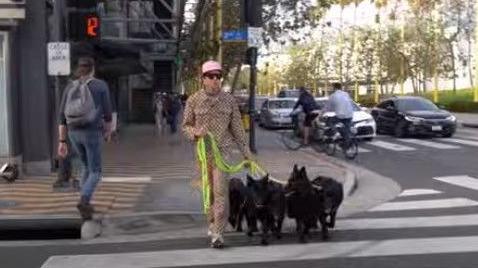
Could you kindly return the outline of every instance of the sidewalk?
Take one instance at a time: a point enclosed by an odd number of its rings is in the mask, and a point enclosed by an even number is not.
[[[194,147],[180,135],[174,135],[166,134],[159,137],[152,137],[147,127],[141,126],[134,126],[123,133],[122,139],[128,139],[128,145],[106,148],[106,173],[119,176],[126,173],[132,175],[133,172],[151,176],[151,180],[138,201],[133,213],[123,213],[107,216],[107,223],[102,236],[112,238],[122,235],[150,234],[144,236],[151,239],[151,235],[158,236],[162,239],[180,236],[191,236],[195,237],[203,234],[205,221],[201,209],[201,201],[200,192],[190,186],[191,178],[197,178],[199,174],[194,166]],[[280,142],[277,133],[258,131],[257,136],[258,161],[270,174],[275,179],[286,182],[294,164],[307,166],[307,170],[311,178],[320,175],[330,176],[342,182],[347,196],[354,190],[356,181],[355,174],[339,164],[321,159],[306,151],[286,151]],[[133,158],[136,163],[130,163]],[[123,154],[118,153],[123,150]]]
[[[463,127],[478,128],[478,113],[453,113],[457,118],[458,124]]]
[[[166,133],[159,135],[154,133],[152,125],[132,125],[122,129],[119,140],[104,147],[104,176],[93,202],[98,212],[96,216],[104,217],[102,236],[91,242],[98,243],[116,241],[150,240],[155,238],[162,239],[177,237],[203,237],[205,221],[201,209],[201,196],[199,191],[190,186],[191,179],[199,176],[194,164],[194,147],[179,133],[173,135]],[[325,157],[320,157],[309,148],[296,151],[285,151],[277,133],[258,129],[257,136],[258,161],[276,179],[286,182],[294,164],[306,166],[310,178],[320,175],[333,177],[344,184],[346,196],[349,196],[356,187],[357,180],[361,180],[359,190],[374,189],[378,197],[369,203],[360,204],[356,201],[352,202],[345,198],[342,215],[352,213],[390,198],[400,189],[388,180],[377,177],[374,182],[374,188],[363,182],[372,177],[368,175],[358,179],[356,174],[364,175],[351,166],[345,167],[341,162]],[[0,207],[0,228],[15,226],[40,226],[49,227],[63,224],[79,226],[80,222],[75,206],[78,199],[78,193],[70,192],[61,193],[53,192],[51,187],[54,177],[46,178],[36,178],[22,179],[12,184],[0,181],[0,201],[9,202],[10,207]],[[382,193],[378,189],[393,189]],[[365,193],[368,197],[375,193]],[[290,224],[286,224],[286,228],[292,228]]]

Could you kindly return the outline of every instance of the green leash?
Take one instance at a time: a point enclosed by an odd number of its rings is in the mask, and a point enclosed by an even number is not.
[[[209,138],[211,146],[215,164],[218,169],[223,172],[231,174],[237,173],[244,169],[245,169],[247,165],[252,175],[266,174],[266,172],[255,162],[251,160],[245,160],[236,165],[228,164],[224,159],[220,151],[214,136],[209,132],[206,137],[202,137],[198,140],[197,145],[197,153],[198,159],[200,163],[202,184],[202,189],[203,207],[204,213],[208,212],[210,208],[210,203],[211,191],[210,187],[207,167],[208,167],[207,159],[206,144],[206,138]]]

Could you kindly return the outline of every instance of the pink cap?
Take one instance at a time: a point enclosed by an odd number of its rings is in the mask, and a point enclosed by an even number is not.
[[[213,60],[205,62],[202,66],[202,72],[203,74],[211,71],[222,71],[222,68],[220,63],[215,61],[211,61]]]

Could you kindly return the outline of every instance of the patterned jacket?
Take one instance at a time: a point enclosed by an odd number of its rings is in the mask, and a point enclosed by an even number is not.
[[[211,132],[216,138],[219,148],[222,152],[230,154],[236,144],[245,158],[251,156],[246,139],[246,135],[242,125],[241,117],[237,103],[233,96],[227,93],[221,91],[217,96],[208,96],[204,90],[200,90],[188,98],[183,118],[182,129],[185,134],[191,141],[197,140],[193,133],[194,128],[200,126],[204,127],[207,131]]]

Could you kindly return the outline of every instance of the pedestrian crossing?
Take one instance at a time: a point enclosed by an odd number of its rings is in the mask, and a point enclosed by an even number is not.
[[[338,220],[336,227],[332,234],[332,241],[326,242],[317,241],[307,244],[298,244],[294,243],[271,245],[267,247],[248,245],[228,248],[220,252],[207,248],[178,249],[133,253],[81,255],[51,256],[41,268],[78,267],[116,267],[120,268],[171,267],[230,265],[262,264],[294,261],[299,262],[304,261],[309,264],[313,261],[347,259],[352,262],[358,258],[362,258],[392,257],[403,258],[420,255],[432,257],[441,254],[469,253],[478,254],[478,237],[474,231],[478,226],[478,214],[474,213],[465,214],[457,212],[457,208],[477,207],[478,201],[461,197],[449,197],[446,192],[434,189],[417,188],[415,189],[406,189],[395,199],[370,209],[360,215]],[[461,176],[436,177],[432,179],[445,183],[476,190],[475,185],[478,179],[468,176]],[[471,229],[457,233],[452,231],[459,227]],[[412,208],[418,216],[412,216],[408,213]],[[442,208],[456,208],[444,212]],[[373,232],[374,236],[360,235]],[[465,183],[458,184],[462,179]]]
[[[379,150],[384,150],[394,152],[396,153],[421,151],[429,149],[436,150],[445,150],[456,151],[461,149],[470,148],[475,149],[478,145],[478,140],[474,140],[470,138],[445,138],[423,139],[403,138],[397,139],[386,136],[378,136],[372,141],[359,143],[359,153],[373,153]]]
[[[0,181],[0,200],[6,202],[11,206],[0,206],[0,216],[56,215],[78,215],[76,205],[79,200],[79,192],[72,188],[61,191],[54,190],[52,186],[55,179],[54,177],[45,177],[47,178],[24,179],[19,180],[11,184]],[[100,214],[107,213],[111,214],[131,212],[149,183],[145,178],[125,178],[105,177],[99,184],[95,192],[92,202],[96,212]]]

